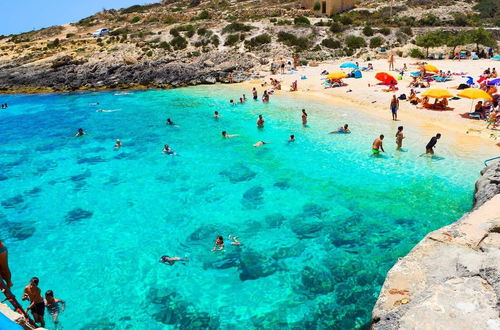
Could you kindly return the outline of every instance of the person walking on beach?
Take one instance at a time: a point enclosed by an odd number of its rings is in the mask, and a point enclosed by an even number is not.
[[[307,118],[308,116],[305,110],[306,109],[302,109],[302,122],[303,126],[306,126],[307,124]]]
[[[382,152],[386,152],[385,151],[383,147],[383,143],[384,135],[380,135],[379,138],[376,138],[373,143],[372,146],[372,151],[373,155],[377,155],[380,153],[380,149]]]
[[[388,61],[389,63],[389,70],[394,70],[394,63],[395,61],[394,56],[395,55],[391,54]]]
[[[433,149],[436,145],[437,144],[437,140],[440,139],[441,135],[440,133],[437,133],[436,136],[432,137],[428,144],[426,146],[426,154],[429,154],[434,155],[434,151]]]
[[[7,286],[9,288],[13,286],[13,284],[11,280],[11,274],[8,263],[8,252],[7,248],[0,239],[0,281],[5,281]]]
[[[56,326],[58,325],[58,317],[60,312],[64,311],[65,307],[65,303],[63,300],[55,298],[52,290],[48,290],[45,294],[45,298],[44,302],[48,312],[52,315],[52,317],[53,321]]]
[[[30,304],[26,311],[30,310],[34,318],[35,323],[40,323],[41,327],[45,327],[45,322],[43,317],[44,315],[45,306],[44,301],[41,295],[41,291],[39,287],[38,288],[39,280],[37,277],[33,277],[31,280],[29,285],[25,287],[23,295],[22,300],[29,300]]]
[[[283,58],[284,57],[281,57],[280,62],[281,75],[282,74],[284,74],[285,66],[285,62]]]
[[[398,130],[395,136],[396,136],[396,140],[397,148],[396,150],[400,150],[402,147],[402,142],[405,137],[404,138],[403,131],[403,126],[399,126],[398,129]]]
[[[391,101],[390,106],[391,111],[392,115],[392,120],[396,121],[397,119],[397,113],[399,106],[399,100],[396,96],[395,94],[394,94]]]
[[[257,122],[257,127],[260,128],[264,128],[264,123],[265,121],[262,115],[259,115],[256,124]]]
[[[297,55],[294,55],[293,60],[294,70],[297,70],[297,68],[299,65],[299,59]]]

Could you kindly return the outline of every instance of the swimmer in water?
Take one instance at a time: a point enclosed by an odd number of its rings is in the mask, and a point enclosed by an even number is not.
[[[266,144],[269,144],[270,142],[259,141],[252,146],[257,147],[259,147]]]
[[[169,125],[173,125],[171,126],[177,125],[173,122],[172,122],[170,118],[167,118],[166,124]]]
[[[118,138],[115,143],[114,149],[118,149],[121,148],[122,144],[120,140]]]
[[[76,132],[75,137],[80,137],[86,134],[81,127],[80,129],[79,127],[77,134]]]
[[[289,142],[295,142],[295,137],[293,133],[291,136],[290,134],[290,137],[288,141]]]
[[[243,98],[240,98],[239,101],[240,104],[244,104],[244,102]]]
[[[214,112],[214,117],[216,120],[219,119],[219,112],[217,111]]]
[[[307,118],[308,116],[305,110],[306,109],[302,109],[302,122],[303,126],[306,126],[307,124]]]
[[[404,138],[403,130],[403,126],[399,126],[398,129],[398,130],[395,136],[396,138],[396,142],[397,146],[396,150],[400,150],[402,147],[402,142],[405,137]]]
[[[380,135],[380,137],[375,139],[372,145],[372,152],[374,155],[378,155],[380,153],[380,149],[382,152],[386,152],[385,151],[383,148],[383,143],[384,135]]]
[[[119,110],[111,110],[99,109],[95,111],[98,112],[106,112],[104,113],[115,112]]]
[[[260,128],[264,128],[264,125],[265,121],[262,115],[259,115],[257,121],[257,127]]]
[[[178,261],[188,261],[188,259],[187,258],[171,257],[164,255],[164,257],[163,255],[159,261],[160,262],[164,264],[168,264],[168,265],[172,266]]]
[[[235,105],[236,105],[236,104],[232,98],[230,101],[230,104]]]
[[[255,87],[254,86],[252,90],[253,100],[257,101],[258,99],[258,93]]]
[[[176,155],[176,154],[168,145],[164,145],[163,153],[167,154],[168,155]]]
[[[238,136],[239,135],[234,134],[230,135],[228,135],[226,131],[222,131],[222,136],[225,140],[226,139]]]
[[[346,134],[351,133],[350,129],[348,128],[348,124],[346,124],[342,127],[341,127],[336,131],[331,132],[328,134]]]
[[[65,303],[63,300],[55,298],[52,290],[48,290],[45,294],[45,301],[44,299],[45,306],[50,314],[52,315],[52,318],[55,325],[59,324],[58,323],[58,317],[60,313],[60,312],[64,311],[65,307]]]
[[[211,251],[220,251],[224,249],[224,243],[223,238],[222,236],[218,236],[215,242],[214,246]]]
[[[244,95],[243,93],[243,101],[246,102],[247,100],[245,93]]]
[[[240,246],[242,245],[242,243],[238,241],[238,236],[233,236],[229,235],[228,238],[230,240],[232,240],[231,245]]]

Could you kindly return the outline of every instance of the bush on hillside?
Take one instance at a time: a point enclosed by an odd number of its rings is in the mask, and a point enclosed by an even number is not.
[[[313,10],[317,11],[321,10],[321,5],[319,1],[318,1],[314,3]]]
[[[309,49],[311,45],[309,39],[307,38],[301,37],[297,37],[293,34],[282,31],[278,33],[278,41],[283,43],[286,45],[295,47],[298,51],[303,50]]]
[[[364,27],[362,31],[365,36],[372,36],[374,35],[374,31],[371,26],[368,25]]]
[[[255,28],[255,27],[241,23],[237,22],[233,22],[226,26],[222,29],[222,33],[226,33],[243,32],[248,32]]]
[[[227,46],[233,46],[240,41],[240,34],[231,34],[227,36],[224,45]]]
[[[476,5],[472,8],[480,12],[480,17],[483,18],[493,18],[497,16],[497,13],[499,9],[499,2],[496,0],[479,0],[477,5]]]
[[[130,22],[131,23],[133,24],[138,22],[142,19],[141,18],[140,16],[136,16],[132,18]]]
[[[310,26],[310,22],[308,18],[304,16],[298,16],[294,18],[294,25],[301,26]]]
[[[408,36],[413,36],[413,32],[411,27],[409,26],[403,26],[401,27],[400,27],[399,31],[407,35]]]
[[[356,49],[364,47],[366,47],[366,43],[363,37],[352,36],[348,36],[345,41],[347,47],[351,49]]]
[[[218,35],[213,35],[211,39],[211,43],[217,48],[220,44],[220,40]]]
[[[391,33],[391,29],[387,27],[382,27],[384,28],[381,28],[378,32],[386,36],[390,35]]]
[[[338,22],[333,21],[330,27],[330,31],[334,33],[339,33],[343,31],[343,25]]]
[[[267,44],[271,43],[271,36],[267,34],[263,34],[259,35],[250,39],[250,40],[245,42],[245,45],[250,48],[254,48]]]
[[[341,43],[339,40],[335,40],[330,38],[325,38],[327,39],[322,40],[321,45],[328,48],[332,49],[336,49],[341,48]]]
[[[209,11],[203,10],[199,15],[195,17],[195,19],[200,20],[210,19],[211,17],[211,15],[207,12]]]
[[[417,48],[412,48],[414,49],[411,49],[408,55],[413,58],[423,59],[425,57],[421,50]]]
[[[353,19],[350,16],[346,15],[341,15],[339,19],[342,24],[345,25],[351,25],[353,23]]]
[[[166,16],[163,21],[163,24],[168,25],[175,24],[177,22],[177,18],[176,20],[173,16]]]
[[[385,41],[385,39],[381,37],[373,37],[372,39],[371,37],[369,44],[370,48],[377,48],[382,46]]]
[[[176,36],[170,41],[170,45],[176,50],[186,49],[188,43],[186,39],[179,35],[177,36]]]

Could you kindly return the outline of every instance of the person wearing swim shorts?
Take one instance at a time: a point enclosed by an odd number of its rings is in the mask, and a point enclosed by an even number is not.
[[[62,300],[55,298],[52,290],[48,290],[45,294],[45,298],[44,302],[47,309],[47,310],[52,317],[54,324],[58,325],[58,317],[61,311],[64,311],[65,307],[65,302]]]
[[[393,95],[390,106],[392,115],[392,120],[397,120],[397,113],[399,106],[399,101],[396,95]]]
[[[257,91],[255,87],[253,87],[252,92],[253,96],[253,100],[257,101],[258,99],[258,95]]]
[[[264,125],[265,121],[262,115],[259,115],[256,123],[258,128],[264,128]]]
[[[13,286],[13,284],[11,280],[11,274],[8,263],[8,252],[7,248],[0,239],[0,281],[4,280],[9,288]]]
[[[402,142],[405,137],[404,138],[403,131],[403,126],[399,126],[398,129],[398,130],[395,136],[396,136],[396,140],[397,148],[396,150],[400,150],[402,147]]]
[[[385,152],[385,150],[383,148],[383,143],[384,135],[380,135],[379,138],[376,138],[373,143],[372,146],[372,151],[374,155],[377,155],[381,152],[379,151]]]
[[[434,150],[433,149],[436,145],[437,144],[437,140],[440,139],[441,135],[439,132],[436,136],[432,137],[428,144],[426,146],[426,154],[430,154],[432,155],[434,154]]]
[[[38,288],[39,280],[37,277],[33,277],[31,280],[29,285],[25,287],[23,295],[22,300],[29,300],[30,304],[26,311],[30,310],[34,318],[35,323],[40,323],[41,327],[45,327],[45,322],[43,316],[44,316],[45,306],[44,301],[41,295],[41,291],[39,287]]]

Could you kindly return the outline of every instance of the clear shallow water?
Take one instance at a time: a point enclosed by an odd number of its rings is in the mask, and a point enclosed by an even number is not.
[[[15,294],[19,296],[32,275],[40,277],[42,291],[52,289],[57,297],[67,301],[67,311],[59,317],[65,329],[109,329],[222,328],[226,329],[257,328],[287,329],[295,327],[349,329],[366,325],[385,275],[397,258],[404,255],[428,232],[451,222],[470,209],[474,183],[486,155],[452,149],[446,135],[438,142],[438,160],[419,156],[429,138],[417,128],[406,127],[405,152],[396,152],[393,136],[400,122],[381,121],[350,109],[342,109],[301,100],[272,97],[270,105],[249,101],[246,105],[230,106],[227,98],[238,98],[242,91],[215,86],[162,91],[137,92],[116,96],[112,92],[63,95],[1,96],[0,101],[11,106],[0,114],[0,192],[0,236],[9,247]],[[216,235],[237,235],[244,245],[240,248],[227,245],[224,253],[210,253]],[[378,159],[370,156],[372,139],[384,132],[387,155]],[[157,263],[161,254],[189,257],[189,264],[170,267]],[[329,135],[325,134],[348,121],[354,133],[350,135]],[[304,129],[300,121],[300,108],[308,109],[310,126]],[[261,112],[266,118],[266,129],[257,130],[254,123]],[[166,142],[180,155],[168,157],[160,152]],[[226,141],[219,137],[222,129],[239,136]],[[89,133],[84,138],[71,138],[79,126]],[[124,145],[120,151],[113,151],[114,140],[119,137]],[[165,118],[171,117],[180,127],[165,127]],[[260,140],[272,142],[258,149],[251,145]],[[291,133],[296,134],[296,143],[285,143]],[[212,116],[215,109],[223,116],[216,122]],[[101,108],[117,112],[95,112]]]

